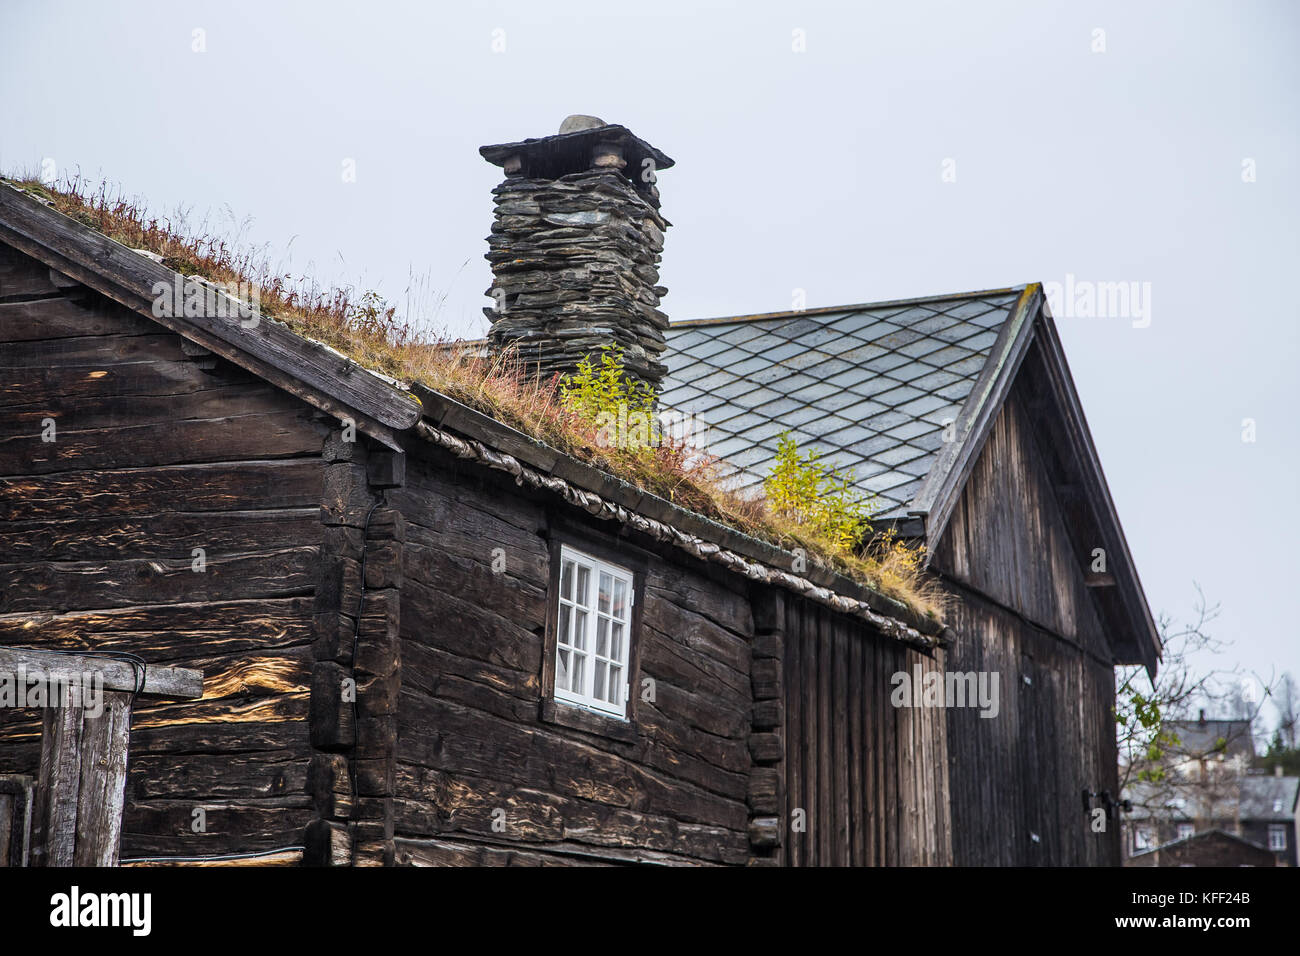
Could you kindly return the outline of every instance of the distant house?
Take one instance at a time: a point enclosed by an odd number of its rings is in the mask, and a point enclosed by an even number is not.
[[[1282,865],[1295,866],[1299,863],[1297,820],[1300,810],[1300,777],[1259,774],[1249,776],[1242,780],[1239,817],[1241,822],[1240,834],[1245,838],[1268,849]]]
[[[201,699],[135,701],[125,773],[121,859],[137,863],[221,862],[354,865],[724,864],[729,865],[1118,865],[1119,826],[1100,829],[1079,794],[1117,793],[1114,666],[1157,666],[1159,642],[1041,286],[670,325],[656,305],[663,229],[655,179],[623,172],[668,169],[673,161],[623,128],[580,119],[555,136],[483,148],[504,171],[488,255],[494,270],[491,350],[515,347],[545,372],[565,371],[603,345],[623,345],[633,374],[719,433],[717,449],[756,482],[785,428],[807,447],[824,447],[887,506],[878,523],[926,549],[927,572],[951,598],[947,621],[921,615],[866,582],[666,500],[426,386],[381,375],[268,317],[185,309],[158,308],[187,278],[17,190],[0,186],[0,505],[0,645],[116,657],[203,671]],[[0,773],[41,780],[42,713],[0,713]],[[990,699],[894,699],[893,691],[936,675],[941,689],[968,674]]]
[[[1233,773],[1244,775],[1249,768],[1255,755],[1255,749],[1251,721],[1242,719],[1207,719],[1203,709],[1196,720],[1170,720],[1168,727],[1180,741],[1171,748],[1171,761],[1174,770],[1186,776],[1204,774],[1216,765]]]
[[[1207,783],[1200,777],[1173,788],[1136,784],[1128,795],[1137,804],[1125,820],[1125,854],[1132,859],[1155,848],[1211,830],[1228,832],[1272,854],[1277,865],[1297,866],[1297,810],[1300,799],[1300,777],[1260,773],[1213,778]]]
[[[1188,835],[1141,852],[1127,860],[1125,865],[1132,867],[1236,867],[1240,866],[1269,867],[1276,865],[1274,854],[1259,845],[1235,834],[1219,829],[1212,829]]]

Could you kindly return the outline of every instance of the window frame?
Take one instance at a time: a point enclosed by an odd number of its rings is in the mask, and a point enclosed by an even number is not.
[[[1268,840],[1270,852],[1284,852],[1287,848],[1287,835],[1285,825],[1275,824],[1270,824],[1268,830]],[[1274,846],[1275,837],[1280,838],[1280,846]]]
[[[647,556],[640,550],[620,539],[612,545],[590,533],[564,525],[550,541],[550,568],[545,635],[543,646],[539,717],[545,721],[628,742],[636,740],[636,715],[639,699],[638,695],[643,610]],[[558,637],[561,575],[565,556],[575,554],[586,563],[615,571],[630,583],[625,652],[625,687],[622,714],[566,690],[557,692]],[[598,574],[589,586],[595,595],[599,580]],[[594,642],[594,606],[591,635]],[[594,644],[588,644],[588,653],[595,650]]]

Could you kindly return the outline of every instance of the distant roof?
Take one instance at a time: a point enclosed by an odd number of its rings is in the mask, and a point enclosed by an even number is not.
[[[1250,720],[1217,719],[1197,720],[1170,720],[1171,727],[1179,739],[1179,744],[1171,749],[1180,754],[1196,757],[1217,754],[1222,740],[1223,753],[1227,756],[1243,755],[1253,757],[1255,753]]]
[[[1297,800],[1300,795],[1300,777],[1278,777],[1270,774],[1251,775],[1243,779],[1241,790],[1241,818],[1249,820],[1289,821],[1296,818]]]
[[[817,449],[828,463],[853,471],[857,489],[878,496],[882,518],[904,516],[940,455],[945,428],[959,416],[1021,294],[1021,288],[792,312],[679,322],[669,328],[662,402],[673,410],[697,415],[710,426],[710,450],[736,469],[741,488],[761,484],[775,457],[779,435],[788,429],[802,450]]]
[[[1133,854],[1133,860],[1158,851],[1163,851],[1181,845],[1191,845],[1214,841],[1223,841],[1240,843],[1264,855],[1269,852],[1266,848],[1244,837],[1220,828],[1214,828],[1195,833],[1189,836],[1172,840],[1158,846],[1137,852]]]

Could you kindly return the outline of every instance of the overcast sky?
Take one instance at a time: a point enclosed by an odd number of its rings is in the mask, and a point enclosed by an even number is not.
[[[478,146],[553,133],[567,113],[588,113],[625,125],[678,161],[658,179],[670,230],[661,272],[673,320],[789,309],[796,288],[815,307],[1042,282],[1136,282],[1144,315],[1056,315],[1074,377],[1153,612],[1189,615],[1196,581],[1224,608],[1215,634],[1234,643],[1230,658],[1259,673],[1300,668],[1296,615],[1298,531],[1297,214],[1300,210],[1300,5],[1292,2],[998,3],[506,3],[472,5],[361,3],[70,3],[4,0],[0,24],[0,170],[55,168],[110,180],[162,213],[186,205],[193,218],[267,246],[288,269],[406,299],[410,276],[424,277],[411,298],[431,324],[456,336],[482,336],[489,272],[483,257],[499,171],[477,156]]]

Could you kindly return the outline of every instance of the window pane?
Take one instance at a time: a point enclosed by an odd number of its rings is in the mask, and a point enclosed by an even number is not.
[[[570,609],[569,605],[561,603],[559,610],[557,633],[559,643],[564,644],[571,644],[570,631]]]
[[[594,665],[594,686],[591,696],[602,701],[606,696],[605,686],[606,666],[604,661],[597,660]]]
[[[613,583],[613,577],[607,573],[602,572],[599,576],[598,610],[606,614],[610,614],[611,587]]]
[[[607,619],[598,615],[596,623],[596,654],[607,657],[610,656],[607,645],[607,634],[609,623]]]
[[[620,620],[626,620],[626,585],[624,581],[620,580],[614,580],[614,598],[613,615]]]
[[[571,643],[575,648],[586,651],[587,647],[586,632],[587,634],[587,618],[588,612],[581,609],[574,609],[574,620],[573,637]]]
[[[569,651],[561,648],[558,652],[556,682],[557,687],[564,690],[570,690],[571,688],[569,681],[570,676],[569,661]]]
[[[582,565],[576,565],[576,591],[574,601],[579,605],[586,607],[590,607],[588,596],[589,573],[590,569]]]
[[[585,656],[578,654],[574,654],[572,659],[571,680],[570,685],[566,688],[576,693],[584,693],[585,664],[586,660]]]
[[[609,683],[607,699],[612,704],[616,706],[620,706],[622,702],[623,688],[624,679],[622,675],[622,669],[612,665],[609,670]]]
[[[609,656],[616,661],[623,662],[625,659],[623,652],[623,630],[624,626],[622,623],[611,622],[611,644]]]
[[[561,597],[567,600],[572,600],[572,583],[574,563],[570,560],[563,560],[560,587]]]

